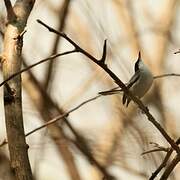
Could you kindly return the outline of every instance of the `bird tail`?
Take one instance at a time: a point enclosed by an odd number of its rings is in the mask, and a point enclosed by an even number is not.
[[[127,104],[126,105],[127,108],[131,100],[126,94],[123,94],[122,101],[123,105]]]
[[[106,95],[110,95],[117,94],[123,91],[121,90],[123,89],[116,90],[115,88],[114,90],[102,91],[97,94],[99,94],[105,96]]]

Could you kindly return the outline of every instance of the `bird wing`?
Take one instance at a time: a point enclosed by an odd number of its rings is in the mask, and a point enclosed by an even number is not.
[[[135,82],[137,82],[140,77],[140,70],[136,71],[136,72],[129,81],[127,85],[127,87],[128,89],[132,87]],[[130,104],[131,99],[124,93],[123,95],[122,102],[124,104],[127,102],[126,106],[128,106],[129,102]]]
[[[137,82],[140,77],[140,70],[136,71],[136,72],[129,81],[127,85],[128,90],[131,86],[132,88],[132,85],[136,82]]]
[[[139,70],[137,71],[136,72],[129,81],[130,82],[126,83],[124,84],[126,85],[128,89],[139,79],[140,75],[140,71]],[[117,89],[120,87],[116,87],[109,90],[105,91],[98,92],[100,93],[97,94],[106,95],[110,95],[118,93],[122,91],[122,89]],[[123,103],[124,101],[123,105],[124,104],[126,100],[127,98],[125,95],[123,99]]]
[[[117,89],[120,87],[116,87],[111,89],[110,90],[98,92],[98,94],[103,95],[110,95],[118,93],[122,91],[121,89]]]

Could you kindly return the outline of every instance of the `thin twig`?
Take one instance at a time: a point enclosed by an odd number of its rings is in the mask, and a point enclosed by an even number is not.
[[[163,152],[161,151],[166,152],[168,152],[169,148],[165,148],[161,147],[163,148],[158,148],[146,151],[142,153],[141,154],[141,155],[145,155],[153,152],[160,152],[158,151]]]
[[[28,136],[33,133],[41,129],[54,123],[65,117],[66,117],[71,113],[78,109],[84,105],[90,102],[95,100],[101,96],[99,95],[96,96],[85,101],[81,103],[77,106],[73,108],[67,112],[54,118],[41,126],[38,126],[40,127],[34,129],[26,134],[26,136]]]
[[[180,77],[180,74],[174,73],[169,73],[165,74],[154,76],[154,79],[157,79],[171,76],[175,76]]]
[[[64,33],[62,32],[60,32],[52,28],[43,22],[41,20],[37,19],[37,22],[47,28],[49,31],[54,33],[62,37],[68,41],[68,42],[74,46],[77,52],[80,52],[86,56],[94,62],[97,63],[97,59],[90,54],[86,51],[83,49],[78,45]]]
[[[84,101],[77,106],[68,111],[61,115],[57,116],[54,118],[50,120],[46,123],[45,123],[42,125],[36,128],[29,132],[25,135],[26,137],[41,129],[42,129],[60,120],[66,117],[71,113],[78,109],[84,105],[95,100],[101,96],[102,95],[98,95],[96,96],[85,101]],[[5,140],[0,144],[0,148],[1,147],[6,144],[9,143]]]
[[[5,79],[4,81],[0,83],[0,87],[6,83],[10,80],[17,76],[18,75],[19,75],[24,72],[38,65],[50,60],[57,58],[57,57],[73,53],[78,52],[75,50],[70,50],[72,51],[68,51],[63,53],[56,54],[49,57],[41,60],[36,63],[33,64],[29,66],[28,67],[21,70],[16,73],[12,74],[9,78]]]

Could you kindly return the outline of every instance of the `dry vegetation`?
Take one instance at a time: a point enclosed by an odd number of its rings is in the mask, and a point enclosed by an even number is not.
[[[179,1],[175,0],[146,1],[142,0],[55,0],[39,0],[35,2],[31,0],[19,0],[15,1],[5,0],[0,3],[0,43],[2,70],[2,77],[0,85],[1,97],[1,132],[0,162],[0,178],[7,180],[16,179],[54,180],[58,179],[85,180],[117,179],[142,180],[164,179],[176,180],[180,178],[179,164],[180,158],[179,139],[179,106],[180,102],[179,89],[180,83],[179,54],[174,54],[180,47],[178,30],[180,29],[178,21],[179,17]],[[123,82],[127,81],[133,72],[133,66],[139,50],[141,51],[144,61],[151,69],[155,77],[153,87],[141,101],[129,93]],[[134,100],[127,109],[121,102],[121,95],[105,96],[98,95],[99,91],[110,89],[118,85]]]

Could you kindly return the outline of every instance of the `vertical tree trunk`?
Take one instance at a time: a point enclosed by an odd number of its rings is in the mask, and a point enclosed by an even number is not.
[[[15,173],[17,180],[31,180],[33,179],[30,165],[27,150],[28,150],[28,146],[25,141],[24,129],[23,124],[22,106],[21,89],[21,76],[19,75],[6,83],[4,87],[4,99],[5,115],[8,143],[10,155],[11,165]],[[13,74],[17,72],[21,69],[21,52],[23,44],[23,35],[21,34],[24,29],[26,25],[27,20],[30,13],[34,4],[34,0],[16,0],[14,7],[11,6],[11,2],[8,0],[4,0],[6,6],[8,17],[8,21],[6,29],[4,36],[4,47],[2,63],[4,80]]]

